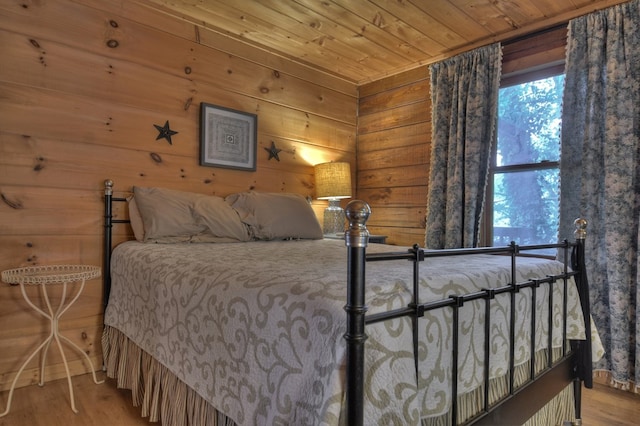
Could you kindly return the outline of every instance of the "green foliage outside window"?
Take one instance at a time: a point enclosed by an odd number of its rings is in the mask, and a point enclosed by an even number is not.
[[[512,86],[500,89],[499,98],[498,142],[493,173],[494,180],[493,225],[493,245],[504,245],[513,240],[521,244],[540,244],[556,242],[559,216],[559,162],[562,98],[564,74]]]

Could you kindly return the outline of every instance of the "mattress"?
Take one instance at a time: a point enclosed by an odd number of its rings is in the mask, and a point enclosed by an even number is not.
[[[347,250],[342,240],[292,240],[210,244],[147,244],[131,241],[114,248],[111,263],[112,286],[104,323],[119,330],[237,425],[276,424],[341,425],[346,347],[344,339],[347,268]],[[367,326],[365,424],[418,424],[420,419],[441,417],[451,406],[451,332],[451,309],[428,312],[420,323],[419,374],[416,380],[410,319],[398,319]],[[503,286],[511,281],[510,257],[481,255],[460,257],[429,258],[420,264],[420,302],[445,299],[454,294],[463,294]],[[553,306],[549,315],[549,286],[539,286],[533,303],[530,288],[516,294],[516,330],[515,365],[526,365],[531,359],[529,341],[532,306],[536,304],[536,353],[548,352],[549,316],[551,321],[552,350],[562,348],[563,297],[560,285],[554,286]],[[460,321],[458,394],[463,395],[478,392],[484,376],[484,301],[474,301],[460,308]],[[367,303],[370,314],[404,306],[410,301],[412,267],[406,260],[367,263]],[[501,295],[491,302],[491,335],[490,377],[502,379],[509,371],[509,332],[510,304],[507,295]],[[517,282],[563,273],[563,264],[539,258],[518,258]],[[575,339],[584,338],[584,324],[575,286],[570,280],[567,299],[567,337]],[[370,244],[367,252],[383,252],[403,250],[396,246]]]

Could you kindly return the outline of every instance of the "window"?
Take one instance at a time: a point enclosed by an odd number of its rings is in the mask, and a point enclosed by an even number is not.
[[[564,83],[563,64],[566,39],[566,28],[556,28],[536,35],[518,40],[504,46],[503,59],[503,73],[498,104],[497,144],[493,148],[485,208],[483,244],[491,246],[504,246],[515,240],[520,245],[557,243],[559,216],[559,169],[562,97]],[[555,251],[541,254],[553,255]]]
[[[557,242],[559,211],[559,164],[562,96],[564,76],[561,74],[501,88],[499,94],[497,141],[490,169],[493,199],[491,204],[492,242],[494,246],[505,245],[513,241],[523,244],[543,244]]]

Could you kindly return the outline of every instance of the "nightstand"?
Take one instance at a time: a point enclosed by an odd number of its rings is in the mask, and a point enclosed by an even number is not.
[[[386,240],[387,236],[385,235],[376,235],[370,234],[369,237],[369,243],[373,243],[386,244]],[[324,234],[324,238],[327,239],[334,239],[343,240],[344,238],[344,233],[340,233],[336,234]]]
[[[102,268],[96,266],[74,265],[45,265],[18,268],[1,272],[2,281],[11,284],[19,284],[24,299],[30,307],[50,321],[50,332],[46,339],[33,351],[19,369],[10,387],[6,410],[0,416],[1,418],[9,412],[15,386],[19,377],[27,365],[36,355],[42,351],[39,373],[39,385],[44,386],[44,372],[46,356],[51,343],[55,342],[60,352],[67,376],[72,411],[78,413],[75,404],[70,372],[61,341],[69,345],[81,354],[90,366],[94,382],[98,384],[104,382],[97,380],[95,369],[90,358],[83,350],[70,340],[59,333],[58,325],[60,318],[80,296],[84,288],[86,281],[100,277]],[[31,299],[25,289],[25,285],[40,286],[45,306],[44,309],[36,305]],[[57,307],[52,304],[47,290],[49,285],[62,284],[62,293]],[[79,286],[73,294],[69,286],[79,282]]]
[[[371,235],[370,233],[369,238],[369,242],[372,243],[386,244],[386,240],[387,236],[385,235]]]

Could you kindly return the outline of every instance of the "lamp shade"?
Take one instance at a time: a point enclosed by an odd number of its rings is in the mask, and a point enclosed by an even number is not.
[[[352,197],[351,186],[350,164],[346,162],[329,162],[316,165],[315,170],[316,197],[319,199],[333,199],[348,198]]]

